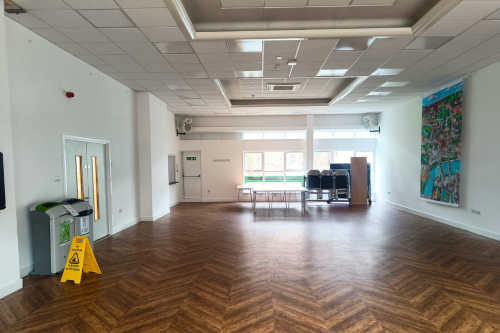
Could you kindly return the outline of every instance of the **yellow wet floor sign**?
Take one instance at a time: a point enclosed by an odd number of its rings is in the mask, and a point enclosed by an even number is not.
[[[83,272],[87,273],[92,272],[99,274],[102,274],[100,270],[88,240],[86,236],[75,236],[73,239],[65,268],[62,277],[61,282],[65,282],[68,280],[73,280],[75,284],[80,284]]]

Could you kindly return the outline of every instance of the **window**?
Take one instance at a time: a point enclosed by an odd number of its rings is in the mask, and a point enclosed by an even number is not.
[[[253,183],[265,185],[266,183],[288,185],[302,185],[302,181],[304,173],[304,152],[244,152],[244,184]]]
[[[327,131],[321,130],[323,131],[314,131],[314,139],[334,139],[357,138],[377,138],[377,132],[371,132],[363,130],[340,131]]]
[[[329,132],[315,131],[314,134],[314,139],[329,139],[333,138],[333,132]]]
[[[98,163],[97,158],[96,156],[92,156],[92,164],[93,178],[94,200],[94,213],[95,221],[101,220],[100,219],[100,208],[99,191],[98,170]]]
[[[247,133],[243,133],[243,139],[246,140],[272,140],[293,139],[305,139],[305,133],[303,132],[249,132]]]
[[[83,174],[82,156],[77,155],[75,156],[76,162],[76,172],[77,192],[77,198],[83,200],[84,198],[83,176]]]
[[[314,155],[314,169],[319,170],[329,170],[330,168],[330,164],[332,160],[331,156],[332,152],[328,152],[324,151],[326,152],[315,152]]]
[[[334,151],[333,154],[333,163],[350,163],[350,158],[353,157],[354,157],[354,151]]]
[[[354,132],[334,132],[334,138],[354,138]]]
[[[175,184],[176,182],[176,170],[175,155],[169,155],[168,158],[168,174],[169,184]]]

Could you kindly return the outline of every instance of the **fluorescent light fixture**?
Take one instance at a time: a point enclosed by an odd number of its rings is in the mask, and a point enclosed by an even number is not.
[[[390,94],[392,92],[371,92],[367,94],[370,96],[386,96]]]
[[[387,82],[381,85],[381,87],[401,87],[406,85],[410,82],[393,82],[389,81],[391,82]]]
[[[377,76],[383,76],[396,75],[403,71],[405,69],[386,69],[381,68],[376,70],[370,75]]]
[[[344,76],[348,69],[336,69],[334,70],[320,70],[316,76],[328,77],[343,76]]]

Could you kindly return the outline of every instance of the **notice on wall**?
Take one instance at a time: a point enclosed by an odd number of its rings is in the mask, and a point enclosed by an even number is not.
[[[459,206],[460,167],[461,159],[462,106],[463,88],[463,83],[461,79],[460,82],[455,82],[440,90],[426,95],[423,99],[421,145],[421,175],[420,198],[427,201],[457,207]]]
[[[66,245],[70,243],[70,221],[65,221],[60,224],[60,246],[62,246]]]
[[[81,236],[89,236],[90,232],[89,216],[85,216],[83,217],[80,218]]]

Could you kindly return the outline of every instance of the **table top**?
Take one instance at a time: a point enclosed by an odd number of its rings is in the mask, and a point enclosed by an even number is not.
[[[267,185],[265,186],[254,187],[252,192],[307,192],[308,190],[304,187],[297,186],[297,187],[293,186],[275,185]]]
[[[251,185],[240,185],[242,184],[238,185],[237,184],[236,189],[240,190],[241,189],[252,189],[255,187]]]

